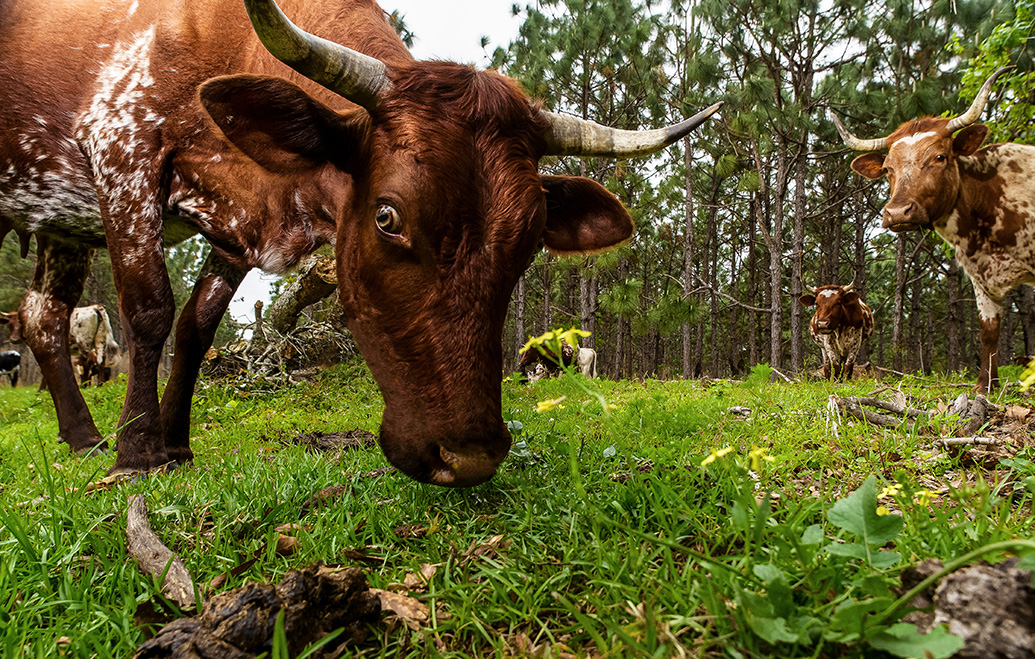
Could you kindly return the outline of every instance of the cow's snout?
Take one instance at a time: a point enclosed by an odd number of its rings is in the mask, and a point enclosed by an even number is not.
[[[495,475],[499,466],[508,454],[511,441],[509,433],[501,421],[499,431],[468,434],[459,437],[434,439],[415,431],[412,427],[403,429],[390,422],[382,424],[379,442],[388,461],[401,472],[417,481],[447,487],[471,487],[485,482]]]
[[[907,201],[903,203],[889,203],[884,207],[882,219],[882,225],[884,229],[895,231],[902,231],[914,229],[923,223],[922,211],[916,203],[912,201]]]
[[[440,447],[440,457],[445,468],[439,469],[432,473],[430,480],[432,484],[449,487],[467,487],[477,485],[485,482],[494,476],[507,451],[494,457],[483,451],[476,451],[472,453],[455,453],[444,447]]]
[[[829,325],[829,320],[823,319],[817,319],[816,324],[818,328],[825,329],[830,326]]]

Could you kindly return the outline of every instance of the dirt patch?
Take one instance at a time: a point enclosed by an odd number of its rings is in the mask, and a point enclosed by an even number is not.
[[[169,657],[192,657],[200,659],[248,659],[270,651],[277,618],[283,613],[283,625],[289,653],[293,656],[336,629],[342,628],[343,632],[311,657],[338,657],[345,645],[358,643],[366,638],[369,624],[377,621],[381,610],[380,598],[370,590],[363,572],[355,568],[332,568],[317,564],[287,573],[279,584],[249,584],[214,596],[207,601],[201,615],[175,620],[138,648],[134,659]]]
[[[345,432],[312,432],[298,435],[290,439],[290,443],[300,444],[313,451],[325,452],[332,451],[345,451],[362,448],[370,448],[377,445],[377,437],[369,431],[356,429]]]

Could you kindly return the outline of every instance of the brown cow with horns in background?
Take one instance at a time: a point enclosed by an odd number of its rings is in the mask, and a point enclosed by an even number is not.
[[[830,285],[813,288],[805,287],[809,294],[800,296],[799,300],[805,307],[816,306],[816,311],[809,323],[810,336],[820,346],[823,358],[823,376],[828,379],[852,379],[855,362],[863,344],[872,334],[875,326],[872,310],[861,299],[859,293],[854,291],[854,283],[846,286]]]
[[[866,153],[852,161],[853,170],[873,180],[887,175],[890,185],[890,198],[883,210],[883,227],[895,232],[932,229],[955,248],[956,257],[973,282],[980,319],[982,355],[976,391],[987,392],[998,382],[998,347],[1003,300],[1010,290],[1022,284],[1035,284],[1035,147],[1011,143],[995,144],[980,148],[989,128],[977,122],[988,101],[994,81],[1011,67],[1006,67],[989,76],[968,111],[956,118],[924,118],[906,122],[886,138],[862,140],[849,133],[835,115],[834,121],[847,146],[863,151],[888,149],[888,154]]]
[[[6,0],[0,7],[0,239],[13,227],[26,251],[30,234],[38,238],[38,270],[20,310],[28,343],[52,388],[62,438],[78,453],[91,450],[103,442],[72,376],[67,343],[69,314],[80,297],[93,249],[109,248],[129,355],[129,379],[112,472],[133,472],[191,460],[189,409],[200,362],[238,285],[251,267],[282,273],[323,243],[335,243],[340,295],[351,330],[381,389],[386,404],[379,440],[388,461],[416,480],[448,486],[471,486],[491,478],[509,450],[510,437],[501,417],[502,328],[510,293],[541,243],[556,253],[591,252],[617,245],[632,236],[632,219],[612,193],[590,179],[540,175],[537,162],[546,155],[633,156],[649,154],[683,137],[718,110],[718,104],[675,126],[651,131],[621,131],[539,109],[510,78],[451,62],[415,62],[373,0],[283,0],[286,11],[316,34],[298,29],[271,0],[197,0],[187,3],[152,0]],[[177,324],[173,367],[161,401],[157,397],[157,366],[175,312],[162,247],[201,234],[213,247]]]

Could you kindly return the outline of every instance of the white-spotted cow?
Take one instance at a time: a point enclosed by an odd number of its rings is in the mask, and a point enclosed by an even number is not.
[[[102,304],[74,308],[70,318],[70,343],[80,378],[80,382],[84,384],[94,379],[98,384],[107,381],[111,368],[111,360],[119,354],[119,347],[114,338],[107,311]]]
[[[799,301],[806,307],[815,306],[816,310],[809,324],[810,336],[820,346],[823,358],[823,376],[828,379],[851,379],[857,357],[863,344],[874,331],[874,319],[872,311],[861,299],[853,284],[846,286],[830,285],[807,289],[810,294],[800,296]]]
[[[79,298],[93,249],[109,248],[129,358],[128,391],[120,423],[114,472],[132,472],[192,460],[189,438],[190,404],[200,361],[235,290],[250,267],[282,273],[324,243],[335,243],[340,298],[351,330],[385,398],[379,443],[391,464],[418,481],[464,487],[490,479],[508,452],[511,440],[501,415],[502,331],[511,291],[541,244],[563,254],[594,252],[623,242],[632,235],[632,219],[613,194],[587,178],[540,175],[537,164],[545,155],[632,156],[649,154],[683,137],[719,109],[715,105],[677,125],[652,131],[621,131],[543,110],[505,76],[445,61],[415,62],[374,0],[282,0],[287,13],[314,33],[298,29],[272,0],[3,0],[0,4],[0,237],[13,227],[26,247],[31,233],[38,239],[38,268],[21,310],[27,341],[52,388],[61,434],[75,451],[87,451],[102,441],[73,378],[67,345],[69,316]],[[157,393],[157,365],[174,317],[173,296],[163,258],[163,246],[201,234],[213,247],[176,327],[173,368],[160,402]]]
[[[986,81],[968,111],[956,118],[924,118],[904,123],[886,138],[861,140],[849,133],[835,116],[835,122],[846,144],[857,151],[887,150],[887,154],[869,152],[854,159],[851,167],[865,178],[876,179],[886,175],[890,185],[890,198],[883,210],[883,227],[895,232],[932,228],[955,249],[956,257],[973,282],[979,312],[982,355],[976,390],[987,393],[998,381],[998,347],[1003,300],[1010,290],[1024,283],[1035,284],[1035,146],[1006,143],[981,147],[989,128],[977,122],[988,101],[994,81],[1009,67],[994,72]]]

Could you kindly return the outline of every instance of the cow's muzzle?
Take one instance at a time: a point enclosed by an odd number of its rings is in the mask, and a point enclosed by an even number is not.
[[[417,481],[447,487],[471,487],[486,482],[494,475],[508,453],[510,446],[510,436],[504,427],[500,435],[482,438],[469,437],[457,447],[450,447],[447,442],[429,441],[405,441],[404,436],[396,435],[383,424],[379,441],[387,460],[401,472]]]
[[[904,203],[896,204],[889,203],[884,207],[882,217],[882,227],[895,233],[918,230],[927,224],[926,214],[922,208],[914,202],[910,201]]]

